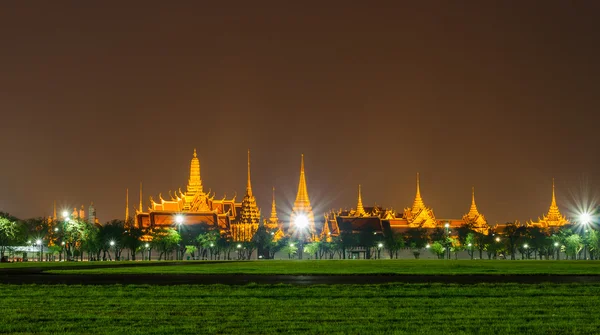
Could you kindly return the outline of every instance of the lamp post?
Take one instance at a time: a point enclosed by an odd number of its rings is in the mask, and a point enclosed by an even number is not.
[[[445,227],[446,239],[445,243],[447,258],[450,259],[450,255],[449,240],[449,229],[450,225],[449,222],[446,222],[444,226]]]
[[[111,248],[114,247],[115,243],[112,239],[109,243],[109,244]],[[115,261],[117,257],[116,253],[116,249],[115,251]],[[109,258],[110,256],[110,251],[109,253]]]
[[[554,242],[554,246],[556,250],[556,259],[559,260],[560,248],[559,249],[560,244],[558,242]]]
[[[305,236],[306,231],[308,228],[309,223],[308,219],[305,215],[301,214],[295,218],[295,224],[296,230],[298,234],[299,242],[298,254],[299,258],[297,259],[303,259],[303,247]]]
[[[379,259],[381,258],[380,256],[381,248],[383,247],[383,243],[378,243],[378,254],[377,258]]]
[[[41,262],[42,262],[42,241],[43,240],[40,239],[36,240],[36,245],[39,245],[39,256],[38,261]]]
[[[183,224],[184,220],[183,215],[176,215],[175,220],[176,223],[178,228],[178,233],[180,237],[179,244],[179,246],[177,256],[178,260],[183,260],[183,246],[182,248],[183,239],[181,233],[181,225]]]
[[[151,254],[150,245],[149,243],[145,243],[145,247],[148,253],[147,256],[149,262],[151,259]]]
[[[524,244],[523,247],[525,250],[526,256],[528,260],[529,258],[529,253],[527,252],[528,246],[529,248],[528,244]]]
[[[583,241],[584,247],[584,252],[583,259],[586,260],[587,258],[587,249],[589,228],[591,221],[591,216],[590,214],[586,212],[587,213],[582,213],[579,218],[579,220],[583,227],[584,231]]]

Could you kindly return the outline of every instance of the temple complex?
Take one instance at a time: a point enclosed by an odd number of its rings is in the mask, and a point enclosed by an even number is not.
[[[310,201],[308,194],[305,176],[304,163],[304,158],[302,153],[301,160],[300,177],[298,187],[297,195],[295,200],[290,218],[290,223],[288,233],[294,236],[304,232],[300,232],[300,227],[297,227],[298,223],[306,224],[308,233],[314,239],[316,233],[314,216]]]
[[[443,228],[454,229],[469,223],[477,231],[485,234],[489,233],[489,227],[483,215],[479,213],[475,203],[474,190],[473,188],[470,211],[460,219],[436,219],[433,210],[426,206],[421,195],[419,175],[417,173],[416,194],[412,206],[404,209],[401,214],[389,208],[383,208],[379,206],[365,207],[363,204],[360,184],[358,190],[358,199],[356,209],[331,211],[324,216],[325,221],[320,235],[323,240],[331,240],[332,236],[338,236],[341,232],[350,230],[354,233],[368,231],[376,234],[403,233],[411,229],[420,228],[428,229]]]
[[[184,216],[184,222],[185,226],[203,225],[214,228],[219,228],[223,234],[230,234],[231,230],[231,224],[240,218],[242,204],[235,201],[235,197],[228,199],[225,196],[220,199],[215,199],[215,194],[210,191],[204,192],[200,171],[200,164],[195,148],[190,165],[190,172],[187,187],[185,193],[180,189],[173,193],[169,191],[169,199],[164,199],[161,193],[156,201],[150,196],[150,205],[146,211],[139,209],[136,212],[136,224],[140,227],[144,228],[171,227],[175,225],[175,216],[179,214]]]
[[[560,227],[571,223],[561,214],[557,205],[555,194],[555,189],[554,178],[552,181],[552,197],[550,206],[547,214],[540,218],[536,221],[529,220],[526,224],[527,226],[543,228],[547,228]]]

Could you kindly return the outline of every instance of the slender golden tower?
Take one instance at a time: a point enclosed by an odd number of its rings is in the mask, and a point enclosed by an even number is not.
[[[139,207],[138,211],[141,212],[143,212],[143,193],[142,195],[143,187],[142,182],[140,182],[140,190],[139,203]]]
[[[54,200],[53,211],[53,215],[52,220],[55,221],[57,220],[56,202],[56,200]]]
[[[471,217],[476,217],[476,216],[480,215],[477,208],[476,204],[475,199],[474,187],[472,187],[472,201],[470,209],[467,215]]]
[[[260,211],[257,206],[256,200],[252,192],[250,168],[250,152],[248,149],[248,159],[247,182],[247,186],[246,193],[243,199],[242,198],[240,225],[235,225],[237,228],[237,232],[234,232],[234,238],[239,241],[249,241],[257,230],[260,223]]]
[[[420,186],[419,173],[417,173],[416,186],[416,194],[414,202],[412,208],[412,212],[414,213],[418,212],[424,208],[425,208],[425,206],[422,198],[420,192]]]
[[[126,200],[125,217],[125,222],[127,222],[129,218],[129,210],[128,193],[128,187],[126,190]]]
[[[297,195],[292,211],[290,218],[290,230],[295,231],[296,229],[296,220],[299,218],[306,219],[308,222],[308,229],[311,234],[315,234],[315,229],[314,216],[311,205],[307,189],[304,165],[304,157],[302,153],[301,158],[301,163],[300,176]]]
[[[275,189],[273,186],[272,191],[272,207],[271,214],[269,220],[270,223],[275,224],[279,223],[279,221],[277,213],[275,197]]]
[[[361,185],[359,183],[358,188],[358,202],[356,211],[356,215],[358,216],[362,216],[366,215],[362,201],[361,189]]]

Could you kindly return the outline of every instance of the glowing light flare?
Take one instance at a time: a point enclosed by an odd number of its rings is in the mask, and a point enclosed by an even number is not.
[[[581,223],[586,225],[591,223],[592,221],[592,216],[590,213],[586,212],[581,214],[580,213],[579,220]]]
[[[110,241],[109,245],[110,243],[110,246],[114,246],[115,244],[115,242],[114,241]]]
[[[62,217],[65,219],[66,219],[70,216],[69,215],[68,211],[63,211],[62,213]]]
[[[43,240],[40,239],[36,240],[36,244],[39,245],[43,244],[42,243],[42,241]]]
[[[382,248],[383,246],[382,242],[381,244],[380,242],[378,245],[378,248]]]
[[[304,215],[298,215],[295,219],[295,224],[297,228],[307,228],[309,224],[309,222],[308,218]]]
[[[183,224],[184,220],[184,219],[183,215],[176,215],[175,218],[175,222],[179,225]]]

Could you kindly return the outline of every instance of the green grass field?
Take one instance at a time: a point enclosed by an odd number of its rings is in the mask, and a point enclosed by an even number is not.
[[[595,334],[600,328],[600,305],[596,302],[600,292],[599,285],[557,285],[549,284],[531,285],[513,284],[443,285],[390,284],[386,285],[340,285],[301,287],[284,285],[266,286],[257,285],[239,286],[212,285],[208,286],[80,286],[0,285],[0,333],[84,334],[205,334],[209,333],[246,334],[303,333],[322,334],[381,334],[385,333],[438,334],[480,333],[489,334]]]
[[[271,260],[267,261],[219,262],[185,262],[173,265],[144,266],[144,262],[134,267],[118,267],[91,269],[52,270],[49,266],[48,272],[58,273],[103,274],[222,274],[321,274],[417,274],[433,275],[440,274],[490,274],[494,275],[515,274],[575,274],[600,275],[600,262],[588,261],[496,261],[474,260],[354,260]],[[107,266],[106,263],[100,263],[101,266]]]

